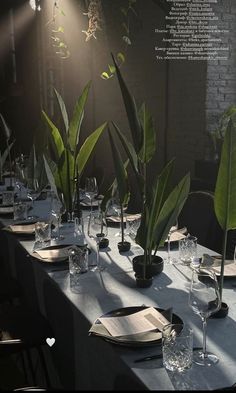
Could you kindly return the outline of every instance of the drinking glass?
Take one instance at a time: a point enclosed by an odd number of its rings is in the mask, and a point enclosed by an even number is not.
[[[213,365],[217,363],[219,359],[215,354],[211,353],[206,350],[206,340],[207,318],[219,310],[221,304],[219,288],[217,280],[215,273],[209,270],[203,269],[194,269],[192,275],[189,296],[189,305],[195,313],[199,315],[202,321],[203,327],[203,348],[199,351],[194,351],[193,360],[196,364],[205,366],[209,366]]]
[[[92,211],[92,202],[95,197],[98,193],[98,189],[96,177],[86,177],[85,180],[85,195],[89,198],[90,202],[90,214]]]
[[[189,235],[183,239],[179,240],[179,257],[181,261],[185,264],[190,264],[193,260],[193,258],[197,257],[197,237]]]
[[[35,250],[43,248],[49,246],[51,241],[51,221],[48,219],[39,219],[35,224],[35,241],[33,249]]]
[[[70,286],[72,289],[80,285],[81,274],[87,273],[88,269],[88,250],[86,246],[82,247],[79,247],[75,245],[73,245],[69,250],[69,264],[70,282]]]
[[[192,367],[193,347],[193,330],[189,327],[185,325],[179,324],[169,324],[165,325],[162,331],[162,343],[163,363],[164,367],[168,370],[182,372]]]
[[[176,260],[175,258],[171,258],[170,251],[170,242],[171,234],[177,231],[178,229],[178,222],[176,221],[174,225],[170,228],[167,238],[167,254],[168,252],[167,259],[167,263],[171,264],[177,261]]]
[[[107,224],[103,213],[101,212],[97,212],[99,213],[94,213],[90,214],[88,225],[88,236],[96,242],[96,260],[95,264],[92,265],[92,270],[100,270],[101,272],[105,268],[101,266],[99,254],[99,248],[101,240],[107,236],[108,229],[107,228]]]
[[[126,221],[125,217],[127,208],[127,203],[125,203],[121,206],[119,195],[117,192],[109,201],[108,206],[108,210],[109,214],[117,216],[119,221],[119,230],[114,236],[118,237],[117,236],[121,237],[122,235],[122,231],[121,224],[122,226],[121,219],[121,207],[123,211],[123,216],[124,224]]]

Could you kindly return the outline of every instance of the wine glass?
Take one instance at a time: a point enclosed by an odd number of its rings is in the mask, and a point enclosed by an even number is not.
[[[192,278],[190,287],[189,298],[189,305],[195,313],[199,315],[202,321],[203,325],[203,348],[199,351],[194,351],[193,359],[195,363],[201,365],[205,366],[209,366],[213,365],[217,363],[219,359],[215,354],[211,353],[206,350],[206,338],[207,318],[219,310],[221,303],[220,297],[220,293],[218,283],[215,273],[213,271],[205,269],[194,269],[192,274]]]
[[[167,254],[168,252],[167,259],[167,263],[171,264],[177,261],[176,260],[175,258],[171,258],[170,251],[170,242],[171,234],[177,231],[178,229],[178,222],[176,219],[176,221],[172,227],[170,229],[168,233],[167,240]]]
[[[85,180],[85,196],[89,198],[90,202],[90,213],[92,213],[92,202],[94,198],[98,193],[98,189],[96,177],[86,177]]]
[[[31,188],[27,182],[27,195],[32,202],[32,207],[34,207],[34,202],[40,194],[41,190],[40,189],[39,184],[37,179],[33,179],[33,180],[30,184]]]
[[[60,200],[58,196],[54,193],[52,193],[51,196],[51,215],[55,224],[55,228],[53,236],[52,236],[54,240],[60,240],[64,239],[64,236],[60,234],[61,219],[62,215],[65,211],[65,207],[63,201]]]
[[[88,225],[88,236],[96,242],[96,261],[94,265],[92,265],[92,271],[97,270],[101,271],[105,268],[101,266],[99,252],[100,244],[101,240],[107,236],[108,230],[106,221],[103,212],[97,212],[99,213],[94,213],[90,214]]]

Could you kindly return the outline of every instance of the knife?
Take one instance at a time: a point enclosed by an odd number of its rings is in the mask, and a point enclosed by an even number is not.
[[[160,359],[163,357],[162,353],[158,354],[153,355],[140,358],[139,358],[133,361],[136,363],[143,362],[151,360]]]

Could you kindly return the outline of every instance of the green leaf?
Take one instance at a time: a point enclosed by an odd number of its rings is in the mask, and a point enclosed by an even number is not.
[[[11,132],[12,133],[4,118],[2,114],[0,112],[1,123],[2,123],[1,127],[4,132],[4,133],[6,140],[9,140],[11,136]]]
[[[112,73],[112,74],[116,72],[116,70],[114,66],[109,64],[108,65],[110,73]]]
[[[122,25],[127,34],[129,34],[129,29],[125,22],[123,22]]]
[[[142,125],[143,131],[143,145],[141,150],[139,154],[140,161],[145,164],[149,162],[153,157],[156,150],[156,133],[154,129],[153,123],[153,119],[151,115],[146,108],[145,104],[143,104],[140,110],[139,115],[140,121]]]
[[[154,229],[158,220],[160,212],[167,198],[170,185],[171,175],[173,171],[174,160],[171,160],[164,168],[157,178],[156,182],[153,180],[154,186],[153,191],[150,195],[146,202],[146,204],[141,221],[140,227],[140,231],[138,231],[136,241],[145,249],[151,250],[153,246]]]
[[[106,72],[104,72],[101,74],[101,78],[103,79],[107,79],[106,80],[111,78],[112,77],[114,76],[112,75],[108,76],[110,75]]]
[[[127,155],[133,167],[134,171],[138,171],[138,162],[136,153],[133,146],[128,140],[126,137],[121,131],[115,122],[112,121],[112,124],[118,136]]]
[[[131,41],[129,37],[127,36],[123,36],[122,38],[124,42],[128,45],[131,45]]]
[[[43,155],[44,165],[45,165],[45,169],[49,183],[53,192],[55,192],[56,195],[58,195],[57,188],[54,177],[54,175],[51,169],[47,159],[45,156],[46,155]]]
[[[52,32],[56,33],[60,32],[64,33],[64,27],[63,26],[59,26],[58,29],[54,29],[56,30],[52,29]]]
[[[1,157],[2,171],[4,168],[4,166],[5,164],[10,151],[11,151],[11,149],[15,142],[15,139],[4,151]]]
[[[65,104],[61,96],[55,88],[54,87],[54,91],[56,95],[59,106],[64,123],[65,129],[66,134],[63,134],[62,137],[65,142],[66,137],[64,136],[67,134],[69,126],[68,116]]]
[[[114,58],[113,53],[112,55],[113,61],[115,65],[118,79],[126,111],[129,123],[132,136],[133,142],[134,147],[137,154],[141,148],[142,144],[142,134],[140,122],[138,117],[137,110],[134,98],[132,98],[119,69]]]
[[[167,237],[169,231],[171,227],[174,223],[179,215],[184,205],[189,193],[190,187],[190,175],[189,173],[183,177],[183,178],[169,195],[166,200],[162,208],[157,222],[154,231],[154,240],[157,247],[163,245]]]
[[[60,48],[67,48],[67,45],[62,41],[61,40],[58,46]]]
[[[217,177],[214,200],[214,207],[216,216],[219,223],[221,227],[224,231],[236,228],[236,129],[235,124],[231,118],[227,127],[223,144],[222,149],[220,164]]]
[[[64,202],[66,207],[68,211],[72,211],[72,207],[75,183],[74,180],[75,165],[75,161],[73,156],[69,150],[70,149],[65,149],[58,163],[58,172],[60,179],[60,188],[63,194],[64,198]]]
[[[76,153],[76,148],[79,141],[81,126],[83,120],[84,114],[84,108],[86,104],[91,84],[90,80],[85,87],[81,95],[77,101],[75,106],[74,109],[71,121],[69,126],[68,139],[69,145],[71,150],[75,155]]]
[[[115,171],[117,181],[119,197],[122,206],[127,198],[128,190],[128,188],[127,173],[124,167],[124,165],[120,154],[118,149],[117,149],[112,135],[109,129],[108,130],[109,138],[111,147]]]
[[[130,9],[134,14],[137,18],[138,16],[138,15],[136,11],[133,7],[130,7]]]
[[[118,62],[119,60],[119,65],[120,65],[125,62],[125,56],[122,52],[118,52],[116,57],[117,57]]]
[[[91,134],[87,137],[85,141],[81,147],[76,159],[76,166],[77,166],[80,177],[88,160],[90,156],[93,151],[96,144],[99,138],[106,127],[107,123],[106,122],[99,127]]]
[[[52,122],[44,111],[42,111],[43,116],[46,121],[47,125],[48,125],[51,132],[49,135],[51,136],[52,147],[56,162],[57,161],[59,161],[60,157],[65,149],[63,141],[60,133],[56,126]]]
[[[61,15],[66,16],[65,12],[61,9],[59,11]]]
[[[127,11],[123,6],[121,9],[120,7],[120,11],[126,16],[127,16]]]
[[[52,40],[55,42],[60,42],[60,38],[55,36],[51,36]]]

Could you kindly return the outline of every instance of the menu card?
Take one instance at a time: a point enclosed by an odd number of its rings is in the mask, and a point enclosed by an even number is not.
[[[151,331],[156,330],[162,331],[163,327],[170,322],[158,311],[154,307],[150,307],[135,313],[128,315],[124,316],[112,317],[102,317],[98,318],[99,320],[105,327],[111,336],[115,337],[124,336],[142,333]]]

